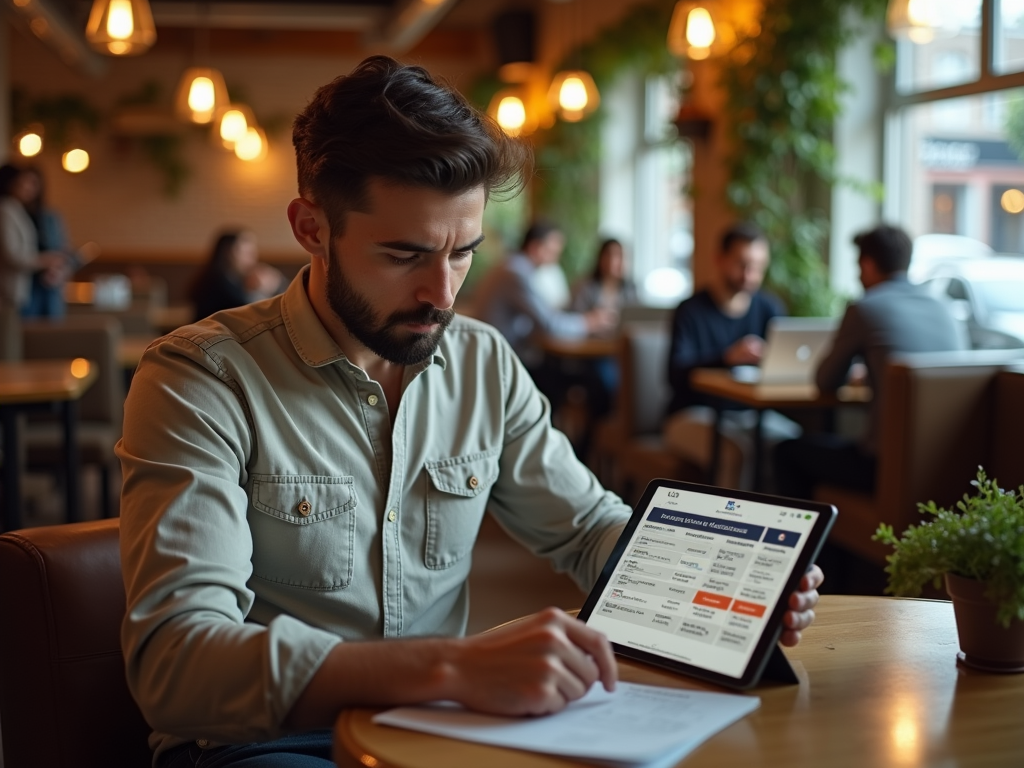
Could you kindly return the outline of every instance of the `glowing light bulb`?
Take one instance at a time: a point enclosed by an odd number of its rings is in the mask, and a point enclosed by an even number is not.
[[[189,89],[188,100],[188,106],[192,111],[201,113],[211,111],[215,104],[215,93],[213,81],[207,77],[200,76],[193,79]]]
[[[32,157],[36,155],[41,151],[43,142],[41,136],[35,133],[27,133],[19,139],[18,146],[20,154],[25,157]]]
[[[67,171],[71,173],[79,173],[87,169],[90,162],[90,158],[88,152],[82,149],[73,149],[63,154],[62,160],[62,167]]]
[[[130,0],[111,0],[108,13],[106,26],[107,34],[116,41],[124,41],[131,37],[135,30],[135,24]]]
[[[1012,188],[1005,191],[1002,195],[1000,201],[1001,207],[1010,214],[1018,214],[1024,211],[1024,192],[1016,188]]]
[[[248,128],[248,123],[243,112],[237,109],[230,109],[225,112],[221,118],[219,133],[222,140],[227,144],[233,144],[239,141],[246,136]]]
[[[589,100],[586,87],[582,80],[576,76],[570,76],[564,80],[559,91],[559,103],[562,109],[572,112],[579,112],[585,109]]]
[[[685,35],[688,43],[691,47],[701,49],[709,49],[716,39],[716,33],[713,21],[708,10],[702,7],[698,7],[691,10],[687,18]]]
[[[262,155],[264,147],[263,139],[258,130],[253,127],[248,127],[244,136],[235,143],[234,150],[237,157],[245,161],[252,161],[257,159]]]
[[[496,118],[499,125],[507,132],[513,133],[519,131],[524,125],[526,121],[526,112],[524,103],[518,96],[507,96],[502,98],[498,106]]]
[[[73,377],[80,379],[85,378],[89,375],[90,369],[90,363],[87,359],[81,358],[75,358],[72,362],[70,368],[70,372]]]

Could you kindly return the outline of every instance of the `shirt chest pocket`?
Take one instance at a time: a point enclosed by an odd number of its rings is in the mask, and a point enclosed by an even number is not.
[[[426,508],[427,526],[425,550],[425,566],[431,569],[446,569],[457,563],[470,553],[475,543],[486,507],[490,489],[498,475],[498,456],[500,448],[489,451],[424,463],[427,476]]]
[[[250,522],[253,539],[253,574],[260,579],[312,590],[335,590],[347,587],[352,579],[357,500],[352,477],[261,475],[253,475]]]

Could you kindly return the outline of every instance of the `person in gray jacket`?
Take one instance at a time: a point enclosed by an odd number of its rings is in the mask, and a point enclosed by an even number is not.
[[[810,498],[816,485],[823,482],[866,492],[874,490],[881,403],[884,399],[884,371],[890,356],[895,353],[953,351],[966,348],[965,332],[943,304],[906,278],[913,248],[909,236],[899,227],[883,225],[857,235],[853,241],[859,252],[860,278],[866,293],[861,300],[848,306],[829,352],[819,365],[816,375],[817,386],[822,392],[832,393],[847,382],[853,369],[855,379],[862,379],[873,391],[869,430],[864,440],[856,441],[831,434],[813,434],[779,444],[775,452],[776,478],[779,492],[791,497]]]

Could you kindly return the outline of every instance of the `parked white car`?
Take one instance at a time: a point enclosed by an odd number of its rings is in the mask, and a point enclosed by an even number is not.
[[[1013,255],[994,256],[943,262],[935,266],[925,284],[933,295],[948,302],[954,315],[966,324],[972,347],[991,349],[1024,347],[1024,257]]]

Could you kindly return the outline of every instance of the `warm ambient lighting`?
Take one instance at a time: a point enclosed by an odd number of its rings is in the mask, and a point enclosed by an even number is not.
[[[88,152],[82,149],[75,148],[63,154],[62,161],[62,165],[65,170],[71,173],[80,173],[87,169],[90,162],[90,158]]]
[[[245,136],[243,137],[234,144],[234,150],[237,157],[245,161],[256,161],[265,158],[268,150],[266,137],[263,131],[257,127],[251,126],[247,128]]]
[[[27,132],[18,139],[18,150],[23,157],[33,157],[39,154],[42,149],[43,143],[42,137],[38,133],[32,132]]]
[[[1002,195],[1000,201],[1001,207],[1007,212],[1013,214],[1018,214],[1024,211],[1024,192],[1016,188],[1012,188],[1005,191]]]
[[[221,114],[217,128],[217,132],[225,147],[230,148],[245,136],[250,123],[243,111],[237,107],[233,106],[228,108]]]
[[[148,0],[94,0],[86,31],[86,38],[93,47],[102,53],[115,56],[138,55],[149,49],[156,41],[156,30]]]
[[[600,102],[600,95],[591,75],[583,70],[567,70],[556,75],[549,89],[549,100],[552,108],[560,118],[569,122],[577,122],[596,110]]]
[[[760,17],[763,11],[760,0],[731,0],[727,3],[720,0],[680,0],[675,5],[668,32],[667,45],[673,55],[694,60],[702,60],[729,53],[744,39],[756,37],[761,32]]]
[[[960,18],[959,9],[948,0],[889,0],[886,18],[886,23],[889,34],[896,39],[903,38],[917,44],[927,44],[940,37],[951,37],[960,31]]]
[[[193,67],[186,70],[179,83],[176,99],[176,111],[180,118],[199,124],[208,124],[212,122],[217,111],[228,104],[227,90],[221,73],[217,69],[202,67]]]
[[[523,86],[511,86],[498,91],[492,98],[487,110],[487,114],[494,119],[506,134],[513,137],[527,135],[533,132],[537,126],[535,116],[529,105],[527,89]]]
[[[71,363],[70,369],[71,375],[75,378],[81,379],[87,377],[90,371],[90,362],[83,358],[75,358]]]

